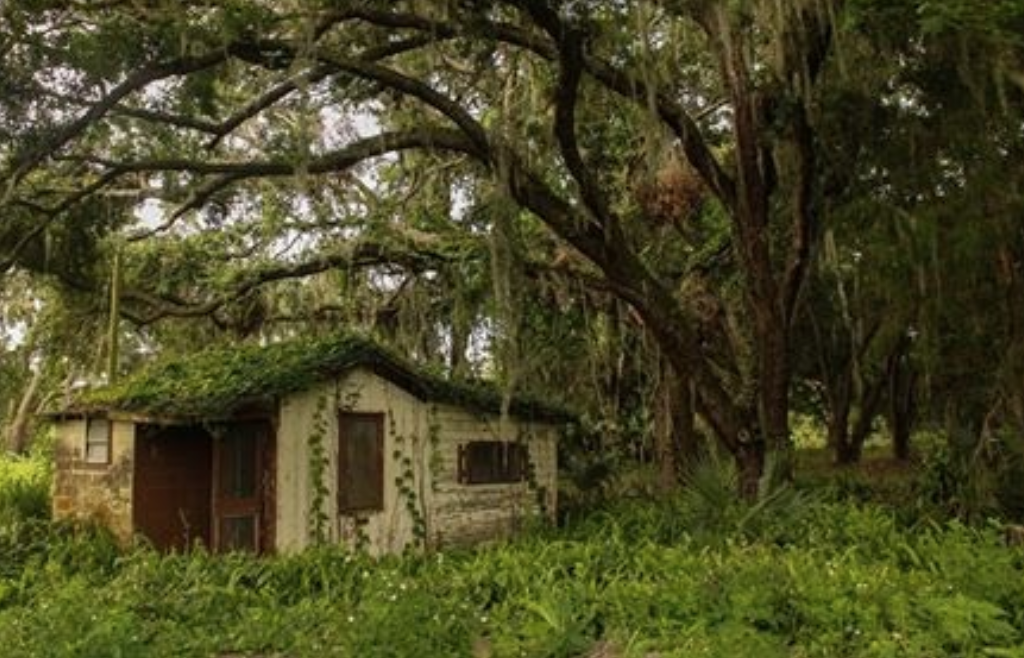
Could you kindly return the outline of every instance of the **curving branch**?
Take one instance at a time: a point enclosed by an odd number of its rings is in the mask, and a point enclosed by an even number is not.
[[[585,220],[578,211],[521,163],[514,153],[508,152],[501,155],[508,168],[510,191],[519,204],[541,218],[553,231],[583,254],[600,270],[612,292],[632,306],[658,340],[676,369],[691,376],[699,388],[704,411],[712,423],[733,437],[737,436],[744,419],[744,413],[725,389],[709,362],[703,358],[694,323],[670,292],[623,241],[606,239],[603,228]]]
[[[202,56],[176,59],[147,66],[131,74],[79,117],[61,128],[51,137],[16,160],[9,177],[11,188],[45,160],[58,152],[92,125],[117,107],[123,99],[154,82],[171,77],[185,75],[213,67],[226,61],[228,54],[224,52],[214,52]]]
[[[460,131],[433,126],[415,129],[385,132],[358,140],[344,147],[304,162],[281,159],[257,161],[209,161],[178,158],[129,161],[117,161],[99,157],[79,156],[66,159],[87,162],[108,168],[108,175],[124,175],[129,173],[184,172],[205,176],[236,176],[240,179],[293,176],[302,173],[316,175],[344,171],[368,159],[399,151],[422,148],[474,153],[473,146]]]
[[[578,185],[582,199],[612,240],[619,240],[618,230],[619,222],[610,209],[595,175],[585,162],[579,148],[576,126],[576,110],[581,80],[584,54],[582,37],[578,30],[564,24],[556,13],[543,3],[530,0],[522,3],[535,19],[559,45],[559,75],[555,97],[554,133],[563,159],[569,172]]]
[[[404,150],[419,149],[445,151],[481,157],[476,147],[460,131],[429,126],[413,130],[388,132],[362,139],[305,163],[282,160],[239,162],[202,161],[187,159],[160,159],[120,162],[97,157],[65,156],[61,160],[99,165],[106,169],[94,182],[70,195],[55,207],[45,209],[40,222],[24,235],[18,241],[0,262],[0,273],[6,272],[14,265],[23,249],[46,230],[53,221],[82,200],[100,192],[106,187],[128,174],[176,171],[215,177],[204,184],[185,204],[186,209],[200,207],[214,194],[232,184],[246,179],[293,176],[300,174],[319,175],[343,172],[369,159]],[[172,222],[184,213],[180,209],[172,218]]]
[[[652,102],[659,117],[680,141],[680,145],[690,163],[725,207],[732,210],[736,207],[736,184],[712,152],[706,141],[695,117],[663,90],[649,87],[646,82],[584,51],[581,61],[583,71],[613,93],[646,109]],[[484,37],[524,49],[549,62],[558,62],[561,56],[559,45],[533,32],[510,24],[492,21],[476,16],[468,17],[456,24],[424,17],[416,14],[362,8],[346,10],[345,18],[355,18],[381,28],[418,30],[441,39]],[[535,10],[548,13],[541,21],[556,35],[561,28],[556,14],[541,3],[513,0],[508,3],[514,6],[533,5]]]
[[[31,209],[41,216],[37,224],[23,234],[7,252],[0,261],[0,275],[8,272],[18,260],[25,248],[42,235],[53,222],[63,213],[84,199],[94,194],[117,180],[122,176],[123,172],[110,171],[101,176],[94,182],[70,195],[54,207],[46,207],[20,199],[13,199],[15,203]]]
[[[224,139],[240,126],[269,108],[300,88],[303,84],[314,84],[326,78],[331,72],[327,67],[317,67],[307,72],[299,79],[293,78],[273,87],[268,91],[249,102],[240,110],[225,120],[216,125],[213,131],[213,137],[203,146],[208,150],[214,150],[220,143]]]
[[[111,114],[132,118],[154,123],[177,127],[209,134],[219,134],[220,126],[215,123],[203,119],[173,114],[132,106],[128,106],[121,104],[112,109]]]
[[[146,311],[134,310],[134,320],[142,326],[170,317],[181,318],[210,316],[226,305],[267,284],[290,279],[302,278],[334,269],[355,269],[389,265],[415,272],[422,272],[454,260],[446,251],[441,241],[431,239],[421,234],[403,235],[392,241],[363,239],[345,244],[334,250],[299,262],[270,264],[245,273],[230,289],[207,300],[191,302],[178,298],[154,294],[138,288],[127,288],[122,291],[122,301],[141,307]]]
[[[491,150],[487,134],[482,125],[456,101],[420,81],[383,66],[366,61],[335,58],[325,54],[319,56],[323,61],[332,65],[345,72],[379,84],[417,99],[439,112],[455,124],[474,146],[476,156],[483,160],[489,160]]]

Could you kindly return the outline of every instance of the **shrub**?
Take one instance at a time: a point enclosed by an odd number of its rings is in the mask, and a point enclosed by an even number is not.
[[[0,527],[20,520],[41,519],[48,519],[50,514],[50,496],[49,491],[51,474],[47,460],[41,456],[27,457],[5,456],[0,455]]]
[[[0,640],[4,656],[166,655],[410,656],[679,656],[1024,656],[1024,550],[1005,546],[997,526],[974,528],[959,523],[902,525],[894,512],[877,507],[768,494],[756,505],[711,496],[702,503],[682,497],[656,503],[634,499],[611,505],[559,533],[536,535],[482,549],[376,558],[325,545],[295,556],[256,558],[243,555],[215,556],[202,551],[165,556],[141,547],[122,554],[97,532],[39,522],[23,523],[15,561],[0,560]],[[731,510],[715,516],[707,506],[717,499]]]

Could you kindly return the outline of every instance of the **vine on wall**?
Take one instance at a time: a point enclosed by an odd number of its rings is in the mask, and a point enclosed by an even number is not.
[[[428,437],[428,444],[430,452],[429,457],[429,464],[430,482],[431,490],[435,492],[438,490],[438,474],[443,470],[444,464],[444,456],[441,447],[441,425],[438,418],[437,405],[431,405],[429,412]]]
[[[309,539],[312,545],[321,545],[328,542],[330,530],[330,519],[327,509],[328,498],[330,491],[328,484],[328,471],[329,461],[326,442],[328,424],[326,415],[327,403],[327,395],[320,395],[317,400],[310,433],[307,439],[310,485],[310,500],[307,518]]]
[[[525,480],[528,490],[533,493],[536,499],[537,509],[541,519],[549,519],[548,492],[547,487],[540,484],[538,478],[536,461],[531,446],[536,446],[535,436],[531,430],[520,427],[515,442],[527,447],[527,460],[525,468]]]
[[[411,518],[414,543],[423,547],[427,538],[427,528],[426,519],[422,509],[421,500],[415,488],[416,482],[413,459],[404,449],[410,441],[404,436],[398,433],[397,426],[393,413],[389,410],[388,415],[389,429],[393,437],[395,448],[392,453],[396,468],[396,474],[394,481],[398,495],[403,502],[405,508]]]

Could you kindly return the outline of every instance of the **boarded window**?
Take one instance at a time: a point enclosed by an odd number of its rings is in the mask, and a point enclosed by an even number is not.
[[[383,465],[383,414],[340,413],[339,418],[339,461],[338,478],[339,512],[381,511],[384,506]]]
[[[498,441],[473,441],[459,447],[458,461],[459,469],[459,482],[465,484],[484,484],[521,482],[527,478],[528,450],[524,444]]]
[[[86,463],[97,464],[107,464],[110,460],[112,427],[110,421],[106,419],[91,418],[87,420],[84,455]]]

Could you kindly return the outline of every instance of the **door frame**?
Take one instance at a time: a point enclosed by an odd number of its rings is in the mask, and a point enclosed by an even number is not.
[[[211,471],[211,551],[222,552],[221,522],[223,518],[234,516],[254,516],[254,553],[263,554],[272,551],[275,545],[276,477],[276,428],[270,417],[240,418],[226,423],[221,432],[214,432]],[[244,499],[231,499],[221,494],[221,467],[224,456],[224,436],[229,432],[243,430],[246,426],[250,426],[249,437],[242,436],[241,440],[248,438],[256,442],[256,449],[251,453],[254,460],[254,495]]]
[[[170,425],[136,421],[132,447],[134,455],[131,477],[132,481],[131,524],[133,532],[146,537],[159,551],[188,551],[197,540],[208,549],[212,549],[212,508],[201,501],[213,500],[212,472],[213,452],[213,438],[207,429],[197,424],[176,424]],[[206,507],[207,518],[186,526],[189,530],[183,541],[164,541],[153,534],[155,527],[150,509],[143,502],[153,495],[151,478],[154,472],[139,470],[144,462],[149,469],[150,461],[141,454],[146,450],[159,449],[171,452],[181,450],[182,437],[177,435],[185,435],[185,440],[193,443],[192,448],[202,450],[201,445],[207,446],[201,463],[188,464],[187,469],[179,472],[176,477],[189,480],[193,489],[198,490],[197,510]],[[180,499],[166,497],[166,490],[160,500],[167,505],[181,505]],[[178,521],[187,521],[179,507],[177,514]],[[194,474],[200,475],[199,479],[192,479]]]

